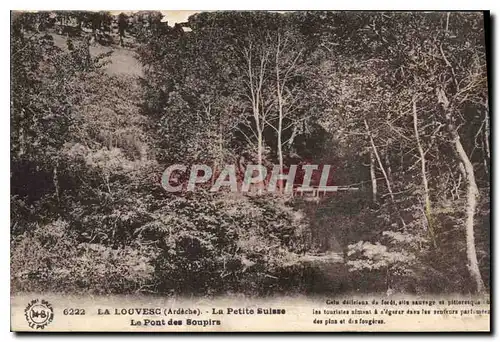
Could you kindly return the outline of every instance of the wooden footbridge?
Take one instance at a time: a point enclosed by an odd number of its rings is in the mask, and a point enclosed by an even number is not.
[[[294,188],[292,192],[292,196],[311,197],[315,198],[319,197],[323,197],[332,192],[347,191],[355,191],[360,189],[358,188],[346,186],[329,186],[327,187],[313,186],[305,189],[301,187]]]

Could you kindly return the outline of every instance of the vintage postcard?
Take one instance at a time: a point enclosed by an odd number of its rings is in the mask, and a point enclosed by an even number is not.
[[[368,331],[401,332],[490,331],[490,238],[491,146],[488,72],[491,68],[489,38],[490,12],[292,11],[63,11],[11,11],[11,112],[10,116],[11,192],[11,330],[17,332],[81,331],[174,332],[325,332]]]

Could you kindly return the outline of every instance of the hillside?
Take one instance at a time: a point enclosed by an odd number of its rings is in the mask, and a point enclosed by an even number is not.
[[[103,46],[94,42],[90,47],[90,52],[94,57],[106,53],[112,52],[109,59],[111,64],[105,65],[105,71],[111,75],[127,75],[135,77],[140,77],[143,75],[142,71],[142,67],[136,58],[136,53],[133,49],[121,47],[118,43],[111,46]],[[52,36],[54,40],[54,44],[58,47],[66,51],[68,51],[67,41],[68,37],[53,33]],[[77,40],[79,39],[72,38],[72,40]]]

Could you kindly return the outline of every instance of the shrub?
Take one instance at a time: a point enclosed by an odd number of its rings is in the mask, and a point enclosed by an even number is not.
[[[155,235],[162,250],[155,262],[155,277],[160,293],[195,293],[212,294],[235,291],[257,293],[290,289],[295,285],[279,278],[288,271],[287,279],[296,279],[290,273],[296,263],[297,241],[301,240],[301,225],[294,221],[293,212],[276,201],[263,201],[242,196],[218,198],[209,194],[198,194],[192,197],[179,197],[172,200],[158,215],[159,219],[142,228],[143,234],[155,239]]]
[[[154,249],[137,246],[129,246],[119,249],[114,249],[99,244],[79,243],[70,230],[67,222],[59,220],[45,226],[41,226],[30,232],[26,232],[14,239],[11,248],[11,282],[13,291],[38,291],[79,292],[83,291],[95,293],[128,293],[140,290],[146,290],[151,283],[153,268],[150,264],[154,254]]]

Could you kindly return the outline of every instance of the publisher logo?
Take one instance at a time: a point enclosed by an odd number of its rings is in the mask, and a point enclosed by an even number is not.
[[[25,316],[28,323],[31,328],[36,329],[43,329],[52,321],[54,316],[53,309],[50,303],[45,300],[33,299],[27,306],[25,310]]]

